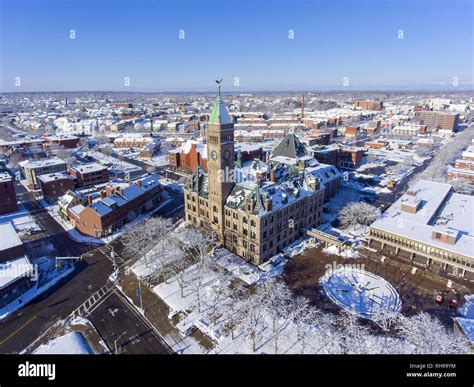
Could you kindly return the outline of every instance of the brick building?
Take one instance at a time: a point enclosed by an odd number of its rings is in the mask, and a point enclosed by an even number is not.
[[[12,176],[7,172],[0,172],[0,214],[10,213],[18,210],[17,199],[14,184],[14,180]]]
[[[221,96],[219,84],[219,91],[208,122],[207,133],[208,173],[199,168],[188,180],[184,188],[185,202],[185,223],[215,233],[225,247],[236,254],[254,264],[258,265],[268,260],[304,234],[306,229],[315,227],[320,224],[324,195],[324,190],[317,178],[298,167],[296,159],[293,166],[279,168],[278,174],[272,169],[268,174],[273,178],[264,182],[254,181],[245,181],[237,183],[231,178],[235,173],[235,159],[234,126]],[[286,143],[284,138],[282,146],[275,149],[286,153],[292,151],[294,147]],[[221,175],[223,172],[230,177],[223,179]],[[295,150],[297,153],[299,146],[297,142]]]
[[[456,159],[454,167],[448,169],[448,180],[460,179],[464,179],[469,181],[474,185],[474,140],[461,155],[461,159]]]
[[[455,113],[450,113],[431,111],[416,111],[415,116],[420,120],[421,124],[427,125],[429,128],[447,131],[454,132],[457,128],[459,120],[459,114]]]
[[[57,200],[61,196],[62,196],[69,190],[73,190],[76,185],[76,179],[69,174],[62,172],[58,172],[54,173],[41,175],[38,178],[40,184],[40,188],[43,194],[44,199],[48,202],[51,203]]]
[[[188,173],[193,173],[199,165],[205,171],[207,171],[207,149],[205,144],[194,140],[188,140],[183,146],[169,151],[168,156],[170,168]]]
[[[157,176],[151,175],[126,187],[118,186],[114,187],[110,186],[100,192],[100,198],[94,202],[90,196],[87,206],[80,204],[69,209],[69,218],[71,223],[82,233],[94,237],[105,237],[135,218],[139,214],[152,209],[157,206],[160,201],[161,186]]]
[[[38,180],[38,176],[51,173],[60,172],[66,172],[67,167],[66,162],[60,159],[56,158],[49,158],[51,159],[33,160],[26,160],[19,163],[23,176],[26,178],[29,189],[39,189],[40,185]]]
[[[49,136],[44,138],[45,141],[43,145],[44,148],[47,149],[53,145],[57,145],[66,148],[70,149],[75,148],[77,147],[80,140],[79,137],[71,135],[60,135],[56,136]]]
[[[373,101],[367,100],[363,101],[359,100],[360,101],[355,101],[353,106],[355,109],[360,108],[358,109],[366,110],[379,111],[383,109],[383,102],[381,101]]]
[[[347,169],[351,170],[356,169],[361,165],[363,158],[365,154],[365,149],[358,147],[325,147],[327,148],[319,149],[314,151],[314,157],[321,163],[325,164],[334,165],[341,169]]]

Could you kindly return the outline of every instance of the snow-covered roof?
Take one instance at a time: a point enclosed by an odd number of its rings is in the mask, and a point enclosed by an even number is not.
[[[469,257],[474,259],[474,197],[467,195],[456,194],[451,192],[452,185],[421,180],[411,188],[394,203],[371,227],[398,235]],[[433,238],[433,231],[451,235],[455,237],[455,244],[449,244]]]
[[[66,162],[65,161],[58,158],[49,158],[51,159],[33,160],[25,160],[20,162],[19,165],[22,167],[26,167],[30,169],[36,168],[40,168],[48,166],[66,164]]]
[[[80,213],[86,208],[81,204],[74,206],[68,210],[73,213],[77,216],[80,216]]]
[[[7,222],[5,223],[0,223],[0,251],[6,250],[17,246],[22,245],[22,243],[15,230],[11,222]]]
[[[18,279],[30,275],[33,271],[33,266],[29,260],[26,256],[23,256],[7,262],[0,263],[0,289],[4,288]]]
[[[218,95],[215,101],[210,115],[209,122],[211,124],[231,124],[232,122],[227,109],[223,100],[220,93],[220,85]]]
[[[38,176],[38,179],[44,183],[45,183],[57,180],[66,179],[72,179],[74,178],[70,175],[64,172],[57,172],[55,173],[45,174]]]
[[[7,172],[3,172],[1,173],[0,174],[0,182],[2,183],[12,180],[12,176]]]
[[[104,166],[97,163],[87,163],[89,164],[84,164],[71,166],[71,170],[72,169],[78,173],[89,173],[102,171],[103,170],[108,168]]]

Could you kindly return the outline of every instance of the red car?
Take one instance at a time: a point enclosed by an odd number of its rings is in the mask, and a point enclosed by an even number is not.
[[[448,303],[449,308],[454,309],[458,308],[459,304],[458,300],[454,299],[451,299]]]

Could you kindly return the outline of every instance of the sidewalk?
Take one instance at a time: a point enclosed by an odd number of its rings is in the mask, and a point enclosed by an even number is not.
[[[168,306],[150,289],[142,282],[141,288],[143,307],[144,311],[141,311],[145,316],[156,328],[160,334],[170,347],[178,354],[185,353],[194,353],[196,354],[209,352],[212,348],[208,340],[200,335],[196,334],[189,336],[185,336],[181,335],[168,318],[169,310]],[[130,270],[126,270],[127,274],[123,273],[119,274],[118,285],[123,294],[131,300],[136,307],[140,310],[140,299],[138,291],[138,279],[134,273]],[[133,265],[129,262],[129,266]]]

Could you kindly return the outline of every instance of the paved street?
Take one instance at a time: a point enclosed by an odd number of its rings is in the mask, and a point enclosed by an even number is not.
[[[130,303],[127,299],[122,296],[119,291],[115,291],[109,296],[87,317],[94,325],[96,329],[108,347],[115,353],[115,343],[119,354],[167,354],[172,352],[153,328]]]

